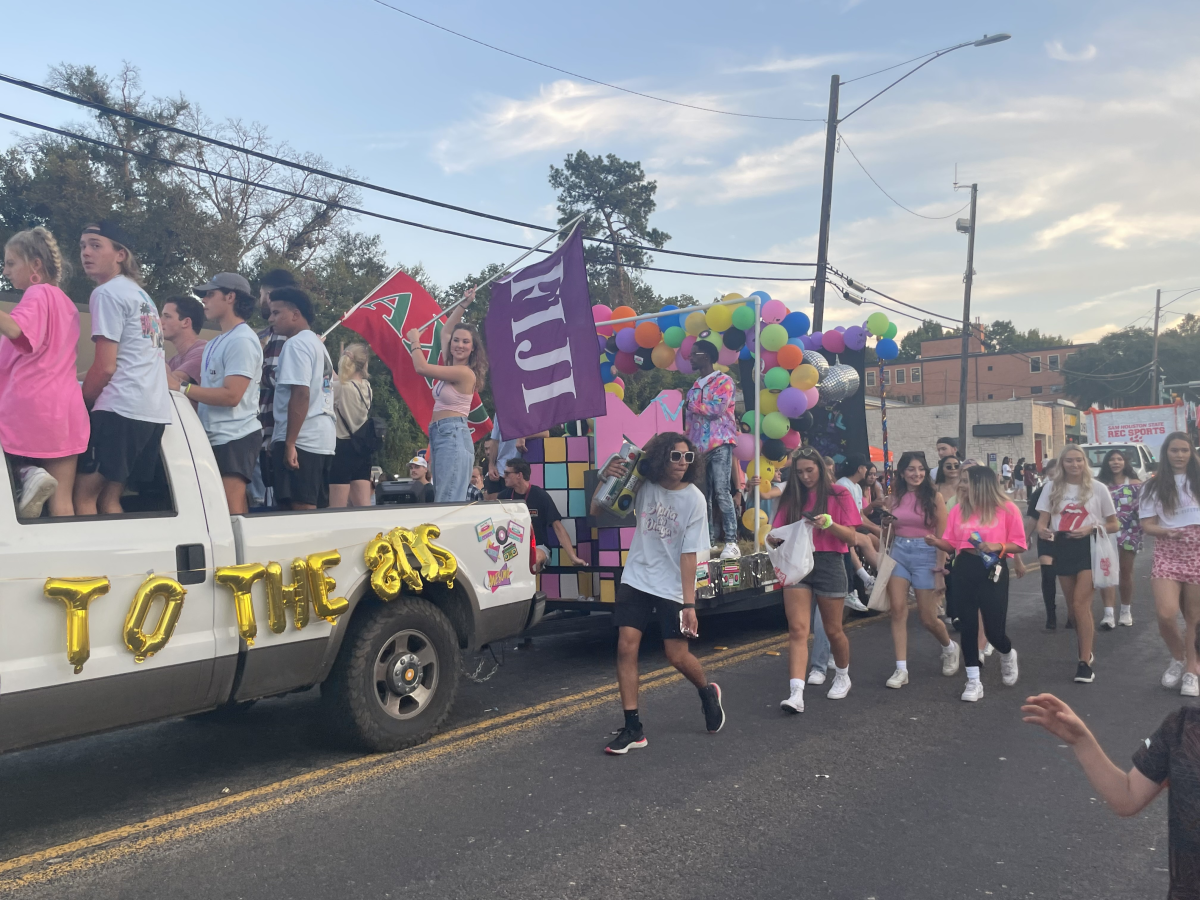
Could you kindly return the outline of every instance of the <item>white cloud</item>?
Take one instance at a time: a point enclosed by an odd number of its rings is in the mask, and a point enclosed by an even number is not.
[[[862,59],[865,54],[855,53],[841,53],[822,55],[804,55],[793,57],[776,59],[761,63],[743,66],[729,71],[735,73],[780,73],[811,70],[850,61]]]
[[[1151,243],[1162,241],[1189,241],[1200,232],[1200,215],[1176,211],[1166,211],[1159,213],[1122,215],[1122,205],[1118,203],[1100,203],[1087,210],[1069,216],[1038,232],[1034,238],[1039,249],[1048,249],[1063,238],[1076,233],[1092,234],[1097,243],[1113,249],[1126,249],[1132,242]]]
[[[1049,57],[1056,60],[1067,62],[1085,62],[1093,60],[1097,55],[1097,48],[1090,44],[1078,52],[1072,53],[1068,51],[1060,40],[1054,40],[1045,42],[1045,48]]]
[[[1108,323],[1083,331],[1079,332],[1072,336],[1072,341],[1077,344],[1096,342],[1107,334],[1120,330],[1122,326],[1114,323]]]

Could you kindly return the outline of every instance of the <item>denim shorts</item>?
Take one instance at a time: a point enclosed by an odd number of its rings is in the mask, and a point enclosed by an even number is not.
[[[937,563],[937,549],[925,543],[923,538],[896,537],[889,551],[889,555],[896,562],[891,576],[908,580],[914,589],[931,590],[935,589],[935,574],[933,570]]]

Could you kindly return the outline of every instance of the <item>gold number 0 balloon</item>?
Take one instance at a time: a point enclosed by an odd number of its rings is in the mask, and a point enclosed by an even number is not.
[[[48,578],[43,586],[46,597],[63,601],[67,609],[67,659],[74,667],[75,674],[79,674],[90,655],[90,642],[88,624],[89,603],[109,591],[110,583],[107,577],[86,577],[82,578]]]
[[[233,595],[240,637],[245,640],[248,646],[252,646],[257,633],[257,626],[252,605],[250,592],[253,583],[266,575],[266,568],[260,564],[242,564],[218,568],[215,573],[215,582],[229,587]]]
[[[124,638],[126,646],[134,653],[135,662],[140,663],[160,650],[168,643],[173,634],[180,616],[186,591],[177,581],[165,576],[150,576],[140,586],[128,611],[124,627]],[[164,598],[164,607],[154,630],[149,636],[142,630],[154,600],[158,595]]]

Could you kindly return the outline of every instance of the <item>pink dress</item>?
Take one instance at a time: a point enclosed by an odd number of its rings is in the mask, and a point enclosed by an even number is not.
[[[79,313],[70,299],[56,286],[36,283],[27,289],[11,314],[23,333],[16,342],[0,336],[0,446],[7,454],[42,459],[52,459],[81,454],[87,449],[90,432],[89,418],[76,373],[76,350],[80,335]]]

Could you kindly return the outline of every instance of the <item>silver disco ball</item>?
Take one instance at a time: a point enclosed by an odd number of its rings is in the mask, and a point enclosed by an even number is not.
[[[830,366],[823,375],[817,386],[821,402],[828,404],[842,401],[854,395],[860,387],[860,381],[858,373],[852,366],[841,364]]]
[[[812,366],[817,369],[820,377],[823,378],[825,374],[830,368],[830,364],[820,352],[813,350],[805,350],[803,353],[803,362]]]

